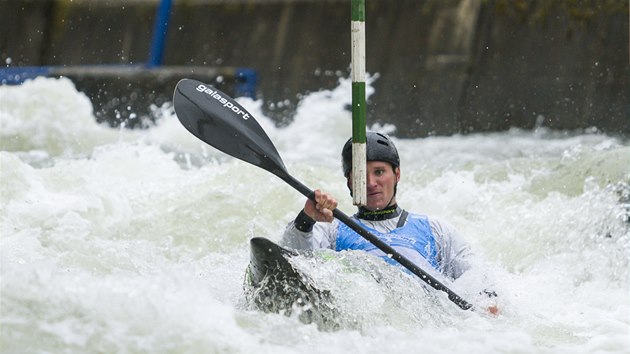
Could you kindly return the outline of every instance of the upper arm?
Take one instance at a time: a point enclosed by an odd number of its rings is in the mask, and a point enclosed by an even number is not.
[[[472,252],[470,247],[456,229],[451,225],[439,219],[429,219],[430,225],[436,240],[442,273],[450,278],[455,279],[462,275],[466,271],[470,268],[470,264]]]

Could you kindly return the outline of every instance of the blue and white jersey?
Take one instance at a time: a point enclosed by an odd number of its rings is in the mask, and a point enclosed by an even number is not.
[[[411,214],[403,226],[397,227],[400,216],[384,220],[375,220],[355,219],[375,234],[390,238],[396,244],[392,246],[404,256],[424,270],[438,272],[450,279],[456,279],[469,269],[472,255],[470,248],[453,227],[443,221],[430,217]],[[293,221],[289,222],[279,243],[285,247],[304,250],[311,250],[326,248],[334,250],[347,249],[361,249],[370,252],[372,245],[360,236],[355,234],[358,239],[345,231],[346,227],[336,219],[331,222],[316,222],[311,231],[304,232],[297,229]],[[415,229],[419,232],[419,236],[413,237],[407,235]],[[373,253],[378,256],[386,256],[377,249]],[[392,258],[388,262],[398,264]]]
[[[424,269],[426,268],[425,263],[434,269],[440,270],[436,240],[432,232],[427,217],[418,215],[409,214],[405,224],[386,233],[382,233],[362,223],[361,220],[355,218],[356,221],[381,240],[393,248],[403,256]],[[370,242],[342,223],[338,223],[338,227],[335,250],[337,251],[350,250],[362,250],[382,258],[389,263],[398,266],[400,264],[384,253]]]

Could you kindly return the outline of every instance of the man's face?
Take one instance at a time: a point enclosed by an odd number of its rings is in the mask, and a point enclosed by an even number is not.
[[[369,210],[379,210],[396,203],[394,195],[395,187],[400,177],[400,171],[399,167],[394,170],[391,164],[387,162],[377,161],[369,161],[366,163],[367,175],[366,181],[367,187],[367,204],[365,207]],[[352,188],[352,170],[347,182],[350,189]]]

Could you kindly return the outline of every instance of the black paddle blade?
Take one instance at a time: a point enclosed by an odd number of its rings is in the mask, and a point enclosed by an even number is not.
[[[195,136],[208,144],[229,155],[262,168],[284,178],[287,174],[286,168],[274,145],[254,117],[231,97],[211,86],[195,80],[183,79],[175,87],[173,101],[176,114],[183,126]]]

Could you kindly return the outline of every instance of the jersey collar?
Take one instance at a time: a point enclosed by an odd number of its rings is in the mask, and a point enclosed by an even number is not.
[[[402,211],[396,204],[388,207],[384,209],[372,211],[367,209],[363,207],[359,207],[359,209],[355,216],[360,219],[377,221],[375,220],[385,220],[394,218],[400,215]]]

